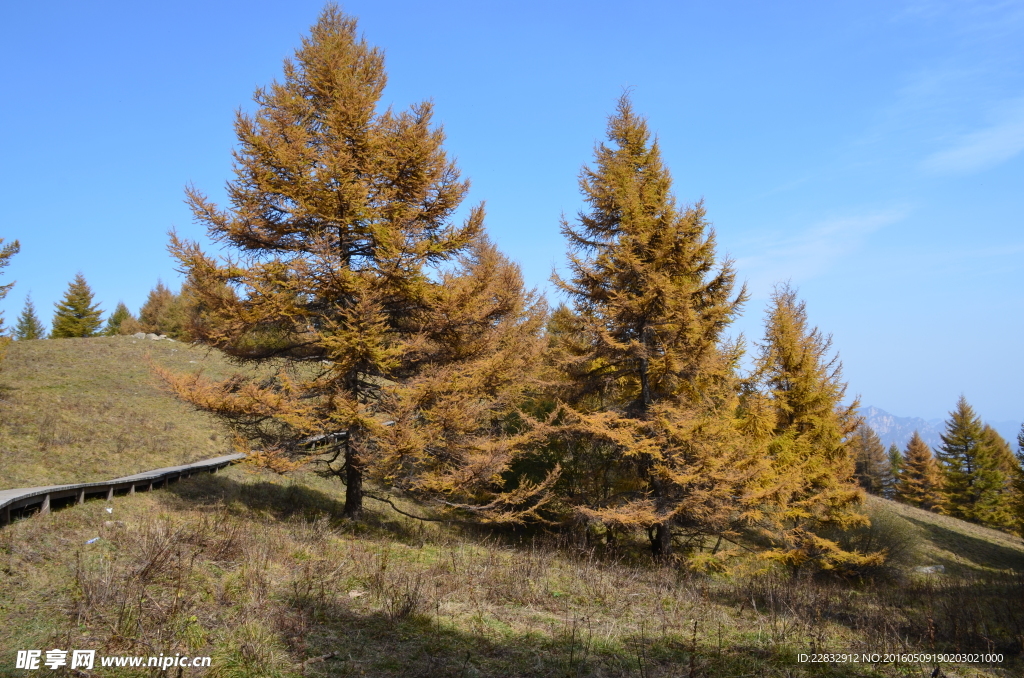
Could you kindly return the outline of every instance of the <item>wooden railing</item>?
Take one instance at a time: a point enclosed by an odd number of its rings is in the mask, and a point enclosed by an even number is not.
[[[137,491],[147,491],[198,473],[212,473],[246,456],[239,453],[179,466],[157,469],[106,481],[41,487],[0,490],[0,526],[10,524],[13,518],[37,512],[44,514],[59,507],[83,503],[88,498],[104,498],[109,501],[117,494],[133,494]]]

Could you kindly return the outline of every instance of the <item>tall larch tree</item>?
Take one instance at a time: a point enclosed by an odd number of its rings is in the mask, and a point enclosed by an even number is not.
[[[55,311],[51,326],[51,338],[71,338],[90,337],[96,335],[102,324],[101,320],[102,312],[98,304],[93,304],[93,293],[82,274],[78,273],[69,286],[62,301],[55,303]]]
[[[941,507],[943,497],[941,480],[938,466],[930,448],[921,438],[916,430],[907,445],[902,466],[896,486],[896,499],[901,502],[928,510],[936,510]]]
[[[997,524],[1002,522],[1002,510],[999,499],[1006,484],[1006,477],[1000,466],[996,450],[980,419],[962,395],[945,424],[946,431],[941,436],[942,443],[937,452],[943,479],[943,512],[955,517],[984,524]]]
[[[852,570],[881,561],[881,555],[848,552],[820,533],[832,529],[847,529],[868,522],[857,509],[863,498],[854,476],[855,467],[848,440],[861,421],[856,413],[859,402],[843,405],[846,389],[838,357],[831,356],[831,338],[809,325],[805,304],[789,285],[782,285],[774,291],[766,318],[766,333],[760,349],[745,409],[759,428],[769,426],[772,437],[767,449],[773,472],[771,483],[772,501],[767,505],[764,535],[774,545],[768,554],[795,569],[808,565],[824,569]]]
[[[283,81],[255,91],[256,112],[236,116],[235,178],[227,185],[231,208],[222,210],[194,187],[186,192],[196,220],[207,227],[210,238],[235,253],[226,261],[205,255],[197,244],[172,237],[171,245],[194,299],[194,339],[220,349],[239,363],[262,366],[264,375],[211,382],[198,375],[164,375],[180,397],[223,418],[238,434],[238,445],[263,464],[283,471],[312,460],[322,472],[339,476],[346,485],[345,514],[354,517],[362,510],[367,478],[381,487],[397,486],[435,498],[438,507],[471,514],[481,520],[515,521],[535,509],[544,489],[526,482],[506,492],[503,479],[522,448],[500,425],[529,376],[529,366],[538,352],[544,306],[524,290],[516,267],[501,257],[483,237],[484,208],[472,207],[463,223],[452,221],[469,188],[443,150],[444,132],[433,124],[431,103],[419,103],[404,113],[377,109],[386,81],[383,53],[358,37],[356,22],[330,3],[291,60],[285,60]]]
[[[615,490],[580,499],[579,515],[615,527],[646,530],[655,556],[670,556],[675,536],[694,544],[708,536],[725,535],[734,530],[755,473],[756,460],[737,431],[733,415],[737,402],[736,364],[742,352],[723,338],[746,298],[746,288],[736,289],[732,262],[716,260],[714,231],[709,227],[703,203],[680,207],[672,193],[671,178],[645,120],[636,113],[625,94],[608,123],[608,142],[598,145],[594,165],[582,169],[579,184],[587,206],[572,224],[563,219],[562,231],[569,243],[568,277],[553,279],[573,305],[558,311],[551,357],[561,381],[558,393],[564,406],[552,435],[584,456],[597,455],[607,460]]]
[[[13,333],[14,340],[35,340],[45,338],[46,334],[45,328],[42,322],[37,315],[30,296],[27,296],[23,309],[17,320]]]
[[[870,493],[882,496],[892,485],[891,464],[885,449],[876,433],[867,423],[862,421],[858,427],[850,442],[850,452],[855,464],[855,476],[860,486]]]

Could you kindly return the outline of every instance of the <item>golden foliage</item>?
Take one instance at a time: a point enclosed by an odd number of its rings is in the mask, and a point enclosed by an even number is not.
[[[171,249],[181,264],[194,305],[190,334],[244,364],[264,365],[270,372],[214,384],[197,375],[164,375],[179,396],[227,421],[270,468],[312,462],[323,472],[341,475],[347,484],[347,511],[351,516],[360,510],[364,476],[386,486],[436,499],[440,509],[473,511],[489,520],[509,520],[532,509],[529,498],[539,498],[547,485],[504,493],[502,477],[520,450],[516,436],[505,432],[501,421],[513,411],[537,358],[544,304],[524,289],[520,273],[483,235],[483,206],[474,206],[461,226],[451,220],[469,187],[442,149],[444,133],[433,125],[429,101],[400,113],[376,110],[386,80],[382,53],[358,38],[354,21],[329,4],[293,59],[285,62],[284,81],[256,91],[257,112],[236,118],[235,179],[228,186],[232,209],[222,210],[193,187],[187,196],[197,221],[206,225],[211,238],[235,251],[235,257],[219,261],[172,234]]]
[[[736,425],[736,366],[742,350],[723,341],[722,335],[746,298],[745,288],[733,295],[735,274],[728,260],[716,268],[714,234],[707,224],[703,203],[679,209],[671,192],[671,177],[662,164],[657,141],[652,141],[645,121],[634,113],[627,96],[623,96],[607,127],[610,144],[597,147],[595,168],[583,168],[579,184],[591,211],[580,213],[576,226],[563,220],[562,231],[568,240],[570,279],[555,278],[555,283],[570,296],[574,307],[557,309],[549,326],[552,391],[561,401],[543,429],[567,466],[568,502],[582,518],[620,527],[640,527],[648,531],[655,555],[669,556],[674,535],[693,540],[712,534],[733,534],[743,515],[759,463]],[[588,478],[600,466],[599,482]]]

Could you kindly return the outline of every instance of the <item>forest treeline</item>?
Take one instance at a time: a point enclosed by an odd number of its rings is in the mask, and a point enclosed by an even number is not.
[[[61,301],[56,303],[49,333],[38,314],[30,296],[26,298],[25,304],[10,332],[10,337],[15,340],[78,338],[101,336],[131,335],[140,332],[157,334],[181,341],[191,341],[188,315],[193,312],[187,286],[177,293],[173,292],[159,280],[149,293],[145,302],[137,314],[133,314],[123,302],[119,302],[103,323],[103,312],[98,303],[94,303],[94,295],[83,275],[79,273],[70,283]]]
[[[786,565],[855,573],[881,563],[886,553],[858,550],[834,536],[869,522],[861,509],[865,491],[980,523],[1024,533],[1024,430],[1017,453],[960,398],[935,455],[916,434],[905,450],[884,448],[850,401],[830,337],[813,326],[794,288],[777,286],[765,313],[764,335],[750,347],[726,334],[748,300],[731,261],[719,256],[704,204],[678,202],[656,138],[625,94],[609,118],[606,138],[578,177],[585,208],[560,224],[568,245],[566,275],[552,279],[568,302],[551,310],[486,235],[484,207],[472,205],[463,221],[453,219],[470,187],[443,148],[444,136],[427,101],[400,112],[378,107],[386,81],[383,53],[357,35],[356,22],[331,4],[284,68],[284,79],[255,91],[255,112],[236,114],[235,178],[228,184],[229,208],[216,205],[195,187],[186,192],[195,218],[232,257],[218,258],[172,233],[170,249],[187,281],[177,294],[159,282],[136,315],[120,303],[105,321],[83,276],[72,281],[52,320],[51,338],[152,332],[217,348],[241,365],[261,366],[220,383],[196,374],[160,373],[177,396],[223,420],[255,463],[283,473],[308,465],[346,483],[345,514],[358,518],[365,497],[409,496],[433,510],[427,518],[495,524],[547,523],[605,543],[641,538],[657,559],[677,558],[703,571],[725,568],[734,544]],[[20,340],[44,338],[45,330],[29,299],[12,332]],[[746,351],[753,350],[753,369],[740,368]]]

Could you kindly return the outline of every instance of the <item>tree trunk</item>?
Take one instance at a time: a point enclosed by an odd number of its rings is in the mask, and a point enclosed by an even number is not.
[[[361,513],[363,504],[363,471],[358,453],[350,447],[347,447],[345,455],[346,479],[346,496],[343,516],[350,518],[355,518]]]
[[[648,529],[648,535],[651,546],[652,554],[655,559],[663,560],[668,558],[671,554],[672,550],[672,538],[670,526],[665,523],[659,523],[652,526]]]

